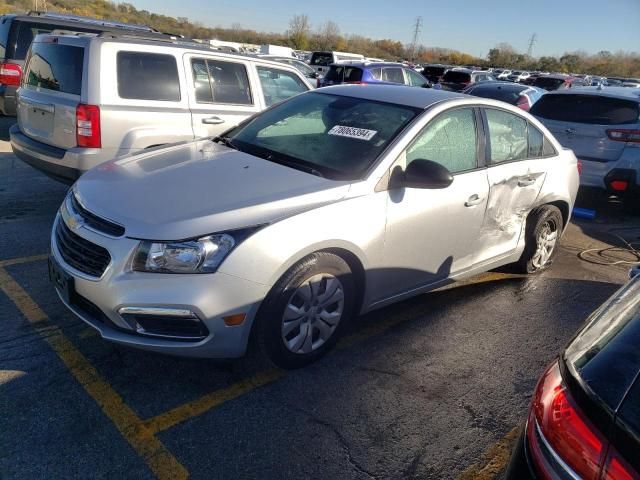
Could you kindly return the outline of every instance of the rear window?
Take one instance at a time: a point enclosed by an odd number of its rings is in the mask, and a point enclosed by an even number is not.
[[[564,79],[551,78],[543,77],[538,77],[534,82],[534,86],[548,90],[554,90],[559,88],[565,81]]]
[[[166,101],[180,101],[181,97],[176,59],[171,55],[121,51],[117,55],[117,65],[118,93],[121,98],[130,99]]]
[[[334,63],[333,56],[330,52],[313,52],[310,62],[311,65],[327,66]]]
[[[9,34],[12,22],[6,17],[1,17],[0,24],[0,59],[4,59],[6,56],[6,50],[8,42]]]
[[[28,22],[16,20],[10,22],[11,28],[6,54],[7,59],[21,60],[25,59],[29,48],[36,35],[44,33],[49,33],[55,30],[60,30],[80,32],[96,33],[102,31],[97,29],[65,26],[60,25],[36,22]]]
[[[532,106],[530,113],[539,117],[551,120],[585,124],[614,125],[637,123],[640,115],[638,102],[601,96],[578,94],[546,94]]]
[[[347,66],[332,66],[327,73],[325,78],[326,80],[338,83],[347,82],[357,82],[362,80],[363,73],[361,69],[357,67]]]
[[[471,90],[469,94],[476,96],[498,100],[511,104],[516,104],[521,92],[527,88],[516,89],[518,88],[502,88],[495,86],[491,87],[487,86],[485,87],[477,87]]]
[[[439,76],[442,76],[444,73],[446,69],[445,67],[424,67],[423,75]]]
[[[84,51],[82,47],[49,43],[33,43],[31,54],[24,75],[24,84],[35,87],[76,95],[80,95],[82,86]]]
[[[443,81],[447,82],[460,83],[466,83],[470,82],[471,77],[469,73],[462,72],[458,71],[449,71],[443,76]]]

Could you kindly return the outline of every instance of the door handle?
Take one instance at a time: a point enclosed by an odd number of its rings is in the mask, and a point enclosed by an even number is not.
[[[475,194],[471,196],[470,196],[468,200],[464,203],[465,207],[471,207],[476,206],[480,204],[485,200],[476,194]]]
[[[535,184],[535,179],[533,179],[529,177],[525,177],[518,180],[518,186],[521,187],[526,187]]]
[[[224,123],[226,121],[225,120],[217,116],[211,116],[213,117],[203,118],[201,123],[206,124],[215,125]]]

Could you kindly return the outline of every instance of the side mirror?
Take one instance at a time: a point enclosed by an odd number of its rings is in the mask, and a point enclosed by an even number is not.
[[[404,178],[401,185],[407,188],[432,189],[441,189],[449,187],[453,182],[453,177],[451,173],[447,168],[436,162],[430,160],[420,159],[416,159],[409,163],[404,173]]]

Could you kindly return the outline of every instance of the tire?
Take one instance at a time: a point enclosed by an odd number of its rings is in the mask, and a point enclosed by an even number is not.
[[[514,269],[521,273],[534,274],[545,270],[552,264],[557,254],[559,244],[560,236],[563,230],[563,219],[560,210],[556,207],[552,205],[543,205],[531,211],[528,216],[525,231],[525,247],[522,255],[518,262],[514,263]],[[550,238],[555,234],[555,239]]]
[[[355,305],[355,288],[353,275],[346,261],[336,255],[325,252],[316,252],[304,258],[289,269],[272,288],[260,308],[253,333],[255,342],[260,350],[278,367],[288,369],[300,368],[318,360],[334,347],[345,326],[352,317]]]

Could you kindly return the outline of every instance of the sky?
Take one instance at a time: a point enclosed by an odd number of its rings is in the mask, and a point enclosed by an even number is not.
[[[602,50],[640,52],[640,0],[536,0],[532,1],[512,0],[407,0],[393,2],[389,0],[368,0],[364,1],[332,0],[313,1],[295,0],[182,0],[178,2],[159,2],[155,0],[127,0],[137,8],[173,16],[182,16],[211,27],[228,27],[238,23],[244,28],[270,32],[285,32],[290,19],[294,14],[308,14],[313,30],[328,20],[336,22],[344,35],[357,34],[376,39],[388,38],[410,44],[413,34],[413,26],[418,16],[422,16],[422,29],[418,41],[428,47],[446,47],[485,58],[489,49],[502,42],[507,42],[520,52],[526,53],[530,37],[536,32],[536,42],[533,48],[533,56],[556,55],[579,50],[594,54]]]

